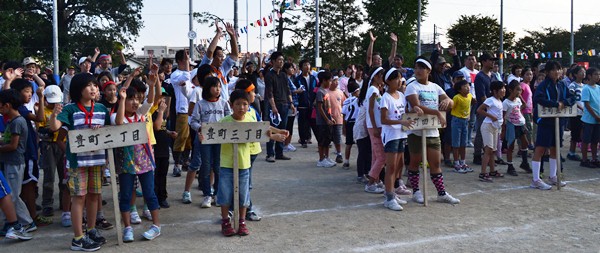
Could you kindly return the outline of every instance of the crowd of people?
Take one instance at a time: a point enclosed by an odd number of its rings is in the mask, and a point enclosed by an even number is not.
[[[140,224],[142,216],[153,223],[142,235],[149,241],[161,235],[160,209],[170,207],[167,197],[167,180],[170,157],[174,160],[171,176],[180,178],[185,171],[185,182],[181,201],[186,204],[193,203],[191,189],[196,178],[204,198],[199,202],[202,208],[220,206],[223,236],[249,235],[246,220],[259,221],[262,217],[254,211],[251,197],[253,164],[262,151],[261,143],[240,144],[236,155],[231,144],[203,144],[202,125],[208,123],[270,121],[265,161],[271,163],[293,159],[292,131],[298,130],[298,145],[307,149],[315,136],[318,148],[316,166],[326,168],[340,165],[349,170],[352,147],[356,143],[358,153],[356,163],[357,181],[364,185],[364,192],[385,195],[383,206],[399,212],[408,201],[400,196],[411,195],[414,202],[423,203],[419,168],[426,164],[440,203],[459,204],[460,200],[447,193],[441,166],[450,167],[453,172],[464,174],[476,171],[466,162],[466,147],[473,147],[474,159],[471,165],[482,165],[478,180],[488,183],[505,176],[495,165],[507,165],[506,175],[519,176],[512,159],[516,144],[521,161],[519,168],[532,175],[531,188],[546,190],[559,183],[556,151],[554,119],[537,117],[537,106],[563,108],[576,105],[579,117],[560,119],[560,138],[567,127],[571,134],[568,159],[580,161],[583,167],[598,168],[597,146],[600,139],[600,107],[599,70],[575,65],[565,68],[553,61],[529,66],[512,65],[508,77],[498,72],[498,59],[487,53],[478,56],[468,55],[462,62],[455,48],[448,48],[452,63],[446,61],[439,43],[429,58],[419,56],[411,67],[404,67],[404,58],[396,53],[397,35],[390,34],[391,53],[387,59],[373,50],[377,38],[371,35],[365,64],[354,64],[335,70],[327,67],[317,71],[311,67],[310,61],[287,58],[279,51],[267,55],[247,53],[240,59],[233,25],[227,24],[224,30],[219,26],[201,61],[192,62],[187,50],[176,51],[175,60],[166,58],[155,64],[151,56],[147,65],[127,72],[125,57],[119,50],[120,65],[113,68],[111,56],[96,49],[93,56],[79,58],[78,71],[72,65],[61,77],[45,69],[33,58],[27,57],[22,62],[6,61],[2,64],[0,106],[2,138],[0,148],[0,203],[5,223],[1,232],[6,238],[30,240],[37,227],[51,224],[55,206],[54,190],[57,183],[62,226],[73,228],[72,250],[94,251],[107,241],[99,231],[114,228],[104,217],[102,186],[119,182],[119,206],[124,227],[123,242],[134,242],[133,224]],[[115,161],[107,161],[105,149],[73,154],[67,140],[69,130],[95,129],[108,125],[121,125],[145,121],[149,138],[148,143],[114,149]],[[233,158],[239,157],[239,228],[236,232],[232,225],[233,185]],[[404,117],[406,113],[434,115],[442,125],[441,129],[411,130],[415,121]],[[218,44],[224,33],[230,34],[231,52],[227,55]],[[548,184],[543,179],[543,161],[549,161]],[[144,205],[140,216],[136,204],[136,197],[143,197]],[[117,175],[110,175],[107,163],[114,163]],[[40,185],[42,194],[41,206],[35,205]],[[426,147],[426,162],[422,156],[422,146]],[[577,145],[581,145],[581,157],[577,153]]]

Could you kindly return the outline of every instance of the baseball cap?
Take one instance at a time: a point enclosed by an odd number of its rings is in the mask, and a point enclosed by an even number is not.
[[[446,63],[446,59],[444,57],[440,56],[439,58],[438,56],[437,63],[437,64],[441,64]]]
[[[23,61],[23,66],[26,66],[30,64],[34,64],[38,65],[37,61],[32,57],[26,57]]]
[[[76,68],[72,65],[71,65],[67,68],[70,69],[74,69]]]
[[[90,63],[92,62],[90,58],[88,57],[84,57],[86,56],[82,57],[81,57],[78,62],[79,66],[80,65],[86,61],[89,61]]]
[[[48,102],[53,104],[56,103],[61,103],[63,98],[63,93],[58,85],[48,85],[44,90],[43,94]]]
[[[463,73],[461,72],[463,71],[455,71],[452,75],[453,80],[455,78],[463,78],[465,77]]]
[[[162,88],[161,86],[161,94],[164,96],[170,96],[170,95],[163,86]]]
[[[488,53],[484,53],[479,57],[479,61],[482,62],[488,60],[496,61],[499,59],[497,58],[492,56],[492,55]]]

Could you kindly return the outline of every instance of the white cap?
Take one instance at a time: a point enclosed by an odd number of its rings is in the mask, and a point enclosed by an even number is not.
[[[49,103],[61,103],[63,98],[63,93],[58,85],[48,85],[44,90],[43,94],[46,99]]]
[[[23,61],[23,66],[26,66],[30,64],[34,64],[38,65],[37,61],[32,57],[26,57]]]
[[[88,57],[81,57],[79,60],[78,65],[80,65],[86,61],[89,61],[91,64],[92,60]]]

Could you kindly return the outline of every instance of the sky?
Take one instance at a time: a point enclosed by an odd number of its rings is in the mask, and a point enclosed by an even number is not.
[[[133,46],[136,53],[141,54],[143,46],[185,46],[190,44],[187,35],[189,28],[189,0],[145,0],[141,15],[144,22],[144,27]],[[543,27],[559,27],[570,30],[570,0],[504,0],[504,26],[506,30],[516,33],[517,38],[527,35],[526,30],[539,30]],[[479,14],[500,17],[500,0],[429,0],[421,28],[422,40],[426,43],[433,41],[434,25],[438,26],[438,40],[448,47],[447,40],[444,35],[447,29],[462,15],[474,15]],[[250,20],[256,20],[262,17],[267,17],[272,9],[271,0],[238,0],[238,15],[240,28],[246,26],[246,11]],[[233,22],[233,0],[193,0],[193,12],[210,12],[224,19],[229,22]],[[593,12],[600,5],[597,0],[574,0],[574,31],[582,24],[591,24],[600,22],[600,16]],[[240,34],[239,43],[242,48],[242,52],[246,52],[248,48],[252,52],[258,52],[261,47],[260,33],[258,28],[248,27],[248,41],[245,34]],[[197,39],[211,39],[214,35],[214,29],[205,24],[194,23],[194,31],[198,34]],[[274,47],[274,40],[266,37],[267,29],[263,29],[262,51],[266,52]],[[362,6],[361,0],[357,0],[358,5]],[[305,1],[314,4],[314,0]]]

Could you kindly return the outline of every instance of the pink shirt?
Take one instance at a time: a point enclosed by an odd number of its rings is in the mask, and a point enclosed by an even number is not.
[[[521,83],[522,92],[522,96],[525,101],[525,107],[522,111],[523,114],[530,114],[533,112],[532,93],[530,88],[528,84],[524,83]]]
[[[329,99],[330,103],[330,108],[332,119],[335,120],[335,124],[338,125],[343,123],[342,106],[343,102],[345,101],[345,97],[342,91],[338,89],[334,90],[335,91],[328,90]]]

